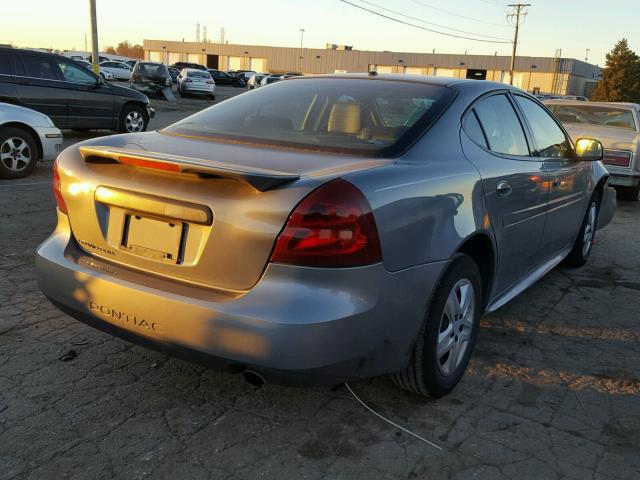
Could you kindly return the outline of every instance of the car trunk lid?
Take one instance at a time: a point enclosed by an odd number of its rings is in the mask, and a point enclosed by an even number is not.
[[[370,159],[261,148],[169,136],[153,132],[146,134],[119,136],[87,142],[61,157],[59,167],[63,194],[67,207],[73,234],[81,248],[92,255],[142,271],[207,287],[238,291],[248,290],[258,281],[269,259],[273,245],[295,205],[321,183],[346,173],[387,164],[390,160]]]

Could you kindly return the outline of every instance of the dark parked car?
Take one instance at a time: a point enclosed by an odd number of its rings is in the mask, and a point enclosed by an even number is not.
[[[138,132],[145,131],[154,112],[149,106],[149,99],[141,93],[127,88],[107,83],[76,61],[59,55],[42,52],[9,48],[0,48],[0,101],[27,107],[47,115],[58,128],[67,128],[79,130],[98,129],[108,129],[121,132]]]
[[[237,87],[244,87],[245,85],[244,80],[238,77],[235,77],[226,72],[220,70],[214,69],[208,69],[208,71],[214,80],[217,86],[222,85]]]
[[[196,63],[188,62],[176,62],[172,67],[177,69],[180,71],[186,68],[196,69],[200,70],[207,71],[207,67],[204,66]]]
[[[131,73],[131,87],[142,92],[154,94],[160,92],[165,88],[172,86],[172,78],[167,67],[162,63],[138,61]]]

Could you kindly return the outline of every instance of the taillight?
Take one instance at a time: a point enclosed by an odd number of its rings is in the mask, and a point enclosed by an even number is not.
[[[382,260],[378,234],[371,208],[363,193],[349,182],[341,179],[335,179],[325,184],[311,193],[299,203],[290,216],[285,227],[278,237],[271,258],[272,262],[318,267],[352,267],[371,264]]]
[[[61,193],[61,182],[59,173],[58,168],[58,161],[56,160],[53,165],[53,192],[56,202],[57,208],[63,213],[67,214],[67,207]]]
[[[626,167],[630,167],[631,157],[631,152],[626,151],[608,150],[604,150],[603,163],[608,165]]]

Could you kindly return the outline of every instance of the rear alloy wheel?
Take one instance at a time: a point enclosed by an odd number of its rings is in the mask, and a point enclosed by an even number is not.
[[[434,294],[408,366],[404,372],[392,375],[392,380],[403,389],[422,395],[428,395],[436,398],[447,394],[454,388],[463,375],[476,341],[481,310],[482,289],[481,274],[475,262],[468,255],[458,255],[454,259],[441,280]]]
[[[35,167],[38,156],[38,151],[36,143],[31,134],[23,129],[12,127],[0,128],[0,178],[11,179],[21,178],[29,174]]]
[[[120,133],[137,133],[146,131],[148,122],[148,117],[145,111],[140,107],[136,105],[126,105],[122,110],[120,122]]]
[[[580,229],[572,250],[566,258],[565,263],[571,267],[582,267],[587,261],[591,252],[596,231],[597,222],[599,207],[599,197],[596,191],[591,199]]]

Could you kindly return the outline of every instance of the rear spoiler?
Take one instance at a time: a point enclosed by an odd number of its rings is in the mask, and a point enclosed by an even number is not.
[[[81,146],[79,150],[86,163],[118,163],[132,165],[142,168],[147,168],[177,173],[187,173],[233,179],[250,185],[260,191],[265,191],[300,178],[300,174],[239,165],[168,154],[100,146],[89,147]]]

